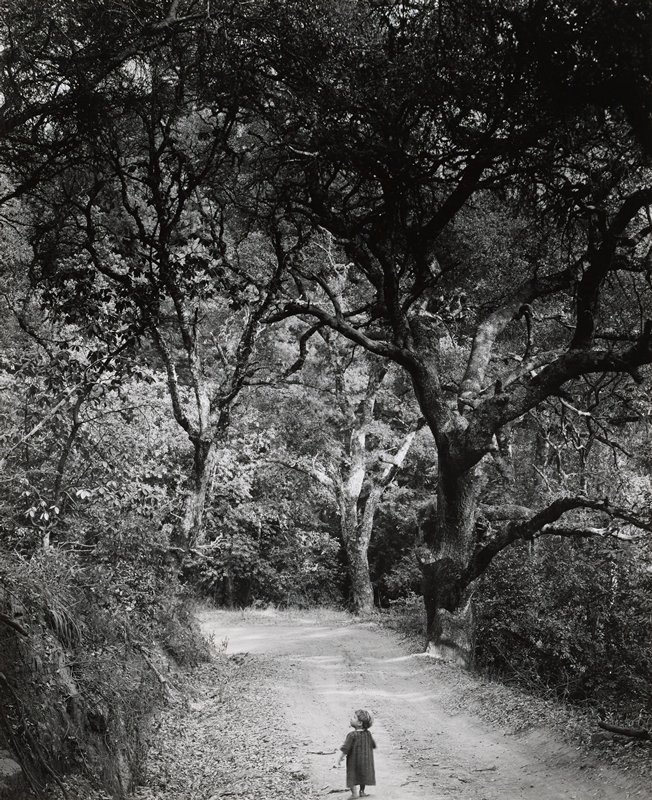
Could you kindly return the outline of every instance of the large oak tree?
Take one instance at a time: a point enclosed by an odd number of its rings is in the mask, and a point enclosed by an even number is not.
[[[651,185],[647,163],[650,106],[643,91],[650,74],[650,9],[643,4],[525,2],[426,2],[272,4],[274,13],[269,52],[277,87],[267,114],[278,141],[278,168],[271,183],[282,186],[288,214],[327,229],[340,244],[347,271],[314,281],[299,273],[287,286],[288,300],[275,319],[294,315],[330,327],[373,353],[403,366],[438,448],[438,491],[422,563],[429,635],[433,653],[468,659],[472,585],[497,553],[513,542],[542,535],[590,535],[597,527],[573,511],[587,509],[649,528],[648,520],[582,492],[527,506],[507,494],[498,505],[482,507],[488,471],[509,461],[509,427],[551,397],[572,398],[575,382],[597,373],[622,373],[640,381],[652,359],[649,276]],[[624,270],[632,280],[629,291],[616,290]]]

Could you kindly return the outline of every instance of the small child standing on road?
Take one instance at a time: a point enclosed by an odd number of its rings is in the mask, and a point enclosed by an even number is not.
[[[376,746],[374,739],[368,729],[373,723],[371,715],[366,710],[356,710],[349,724],[355,729],[347,735],[345,741],[341,748],[342,753],[334,766],[339,766],[346,756],[346,785],[351,791],[351,798],[366,796],[365,788],[370,785],[376,785],[373,750]]]

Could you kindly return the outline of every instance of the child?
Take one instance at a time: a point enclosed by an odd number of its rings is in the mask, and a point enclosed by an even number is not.
[[[347,735],[344,744],[340,748],[342,752],[336,766],[340,765],[343,759],[347,758],[346,771],[346,785],[351,791],[351,798],[366,796],[365,788],[370,785],[375,785],[375,775],[373,749],[377,746],[368,728],[372,725],[372,718],[368,711],[362,710],[356,710],[349,724],[355,729]]]

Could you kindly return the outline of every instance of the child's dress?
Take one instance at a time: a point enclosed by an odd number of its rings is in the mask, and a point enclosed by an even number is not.
[[[369,730],[356,730],[347,734],[346,739],[340,750],[347,756],[346,765],[346,786],[351,788],[357,785],[369,786],[376,784],[375,775],[373,749],[377,746]]]

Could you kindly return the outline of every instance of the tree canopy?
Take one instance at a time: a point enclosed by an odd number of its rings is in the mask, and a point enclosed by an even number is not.
[[[557,593],[569,618],[575,613],[554,566],[555,550],[589,608],[580,567],[586,564],[604,591],[603,622],[579,611],[573,642],[551,624],[545,660],[533,636],[524,664],[575,670],[577,644],[592,631],[612,654],[621,631],[636,637],[612,604],[628,602],[637,626],[644,616],[650,563],[649,386],[652,358],[652,98],[652,8],[642,0],[485,0],[309,0],[255,0],[246,4],[93,0],[86,3],[6,3],[2,15],[0,155],[2,291],[8,320],[1,370],[6,431],[0,457],[13,476],[3,488],[2,547],[38,560],[67,549],[85,568],[99,557],[120,560],[142,523],[142,554],[158,554],[149,591],[161,580],[195,588],[221,602],[346,602],[357,611],[423,594],[430,652],[464,662],[500,663],[491,640],[512,641],[496,609],[513,619],[508,586],[517,586],[532,615],[555,615]],[[130,577],[127,606],[155,616],[162,608],[144,601]],[[646,670],[636,654],[637,679]]]

